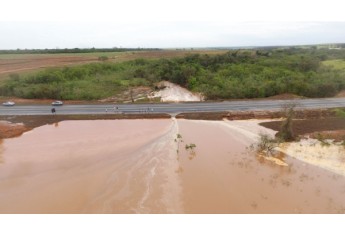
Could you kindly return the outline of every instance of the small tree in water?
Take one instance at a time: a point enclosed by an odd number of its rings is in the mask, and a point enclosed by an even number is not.
[[[295,110],[294,110],[297,105],[298,104],[292,103],[290,104],[288,104],[283,107],[283,111],[285,114],[285,119],[282,124],[280,131],[277,133],[277,137],[283,141],[293,141],[295,138],[295,136],[292,129],[292,122],[295,114]]]
[[[187,150],[189,150],[189,157],[188,157],[191,161],[196,155],[196,151],[195,153],[194,148],[196,148],[196,145],[193,143],[192,143],[188,145],[186,143],[185,148]]]
[[[257,152],[262,153],[264,153],[268,155],[272,155],[274,151],[275,148],[279,146],[280,141],[279,139],[270,137],[268,134],[259,134],[259,142],[255,145],[257,146],[253,146],[250,148],[254,148]]]

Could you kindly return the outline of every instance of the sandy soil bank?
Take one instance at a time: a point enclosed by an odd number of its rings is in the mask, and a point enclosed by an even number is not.
[[[298,142],[286,143],[282,145],[281,149],[284,153],[304,162],[310,164],[320,167],[343,176],[345,176],[345,147],[340,143],[335,142],[332,140],[325,140],[322,142],[318,140],[314,139],[303,139]]]
[[[162,102],[178,102],[199,101],[203,101],[204,99],[202,95],[193,93],[186,89],[176,84],[166,81],[162,81],[159,86],[164,86],[165,88],[156,92],[153,92],[153,95],[149,96],[149,98],[153,98],[160,97]]]

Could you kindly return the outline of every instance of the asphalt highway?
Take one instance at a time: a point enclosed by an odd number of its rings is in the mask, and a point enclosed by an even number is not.
[[[54,106],[56,110],[56,114],[92,114],[123,113],[127,114],[136,113],[161,113],[176,114],[184,112],[210,112],[250,110],[250,111],[279,110],[285,105],[291,103],[297,104],[297,108],[306,109],[328,108],[345,107],[345,98],[326,98],[324,99],[306,99],[284,100],[256,100],[236,101],[214,102],[173,103],[138,104],[111,104],[89,105],[70,105]],[[47,105],[26,105],[4,106],[0,106],[0,115],[49,115],[53,107],[49,104]]]

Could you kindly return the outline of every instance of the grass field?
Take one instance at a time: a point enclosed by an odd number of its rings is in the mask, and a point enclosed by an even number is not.
[[[323,65],[333,67],[333,69],[340,70],[345,70],[345,60],[343,59],[344,60],[340,59],[336,59],[338,60],[327,60],[322,62]]]

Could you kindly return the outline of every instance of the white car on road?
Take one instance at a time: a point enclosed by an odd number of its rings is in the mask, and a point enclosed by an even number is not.
[[[12,101],[7,101],[3,103],[3,106],[13,106],[16,104]]]
[[[55,106],[59,106],[63,105],[63,102],[61,101],[56,101],[52,102],[52,105]]]

